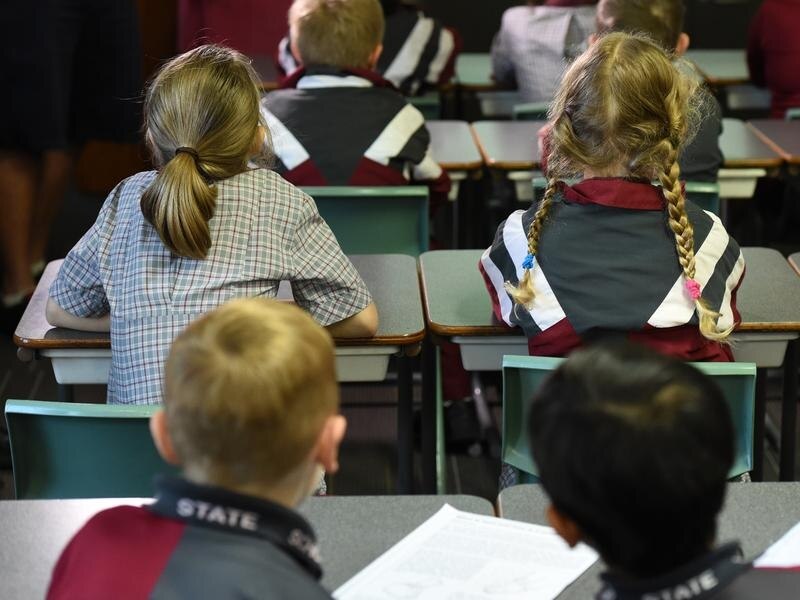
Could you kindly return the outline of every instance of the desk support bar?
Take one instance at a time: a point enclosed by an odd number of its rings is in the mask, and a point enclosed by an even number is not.
[[[784,378],[781,426],[780,461],[780,481],[795,481],[796,426],[797,418],[798,382],[798,341],[792,340],[788,344],[785,356],[783,372]]]

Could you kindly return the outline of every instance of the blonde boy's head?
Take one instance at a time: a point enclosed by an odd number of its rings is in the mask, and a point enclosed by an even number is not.
[[[377,58],[373,58],[381,45],[384,32],[384,18],[382,8],[378,0],[295,0],[289,11],[290,35],[299,60],[305,65],[329,65],[341,68],[372,68]]]
[[[329,334],[302,310],[293,305],[273,300],[251,298],[232,301],[190,325],[174,342],[166,363],[164,401],[168,433],[176,457],[190,478],[225,487],[278,484],[309,458],[326,421],[338,411],[338,387],[336,382],[333,343]]]

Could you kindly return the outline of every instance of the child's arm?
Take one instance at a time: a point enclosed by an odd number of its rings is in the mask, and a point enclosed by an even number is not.
[[[46,317],[48,322],[53,326],[93,332],[110,332],[110,316],[107,314],[100,317],[78,317],[60,307],[52,298],[48,298],[46,309]]]
[[[378,316],[377,309],[373,301],[360,312],[345,319],[327,326],[327,329],[334,338],[353,338],[372,337],[377,333],[378,325]]]

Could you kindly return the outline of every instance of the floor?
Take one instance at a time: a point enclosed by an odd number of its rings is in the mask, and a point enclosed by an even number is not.
[[[329,493],[345,495],[389,494],[394,492],[396,470],[394,448],[396,436],[395,403],[395,388],[389,384],[347,384],[342,387],[343,412],[349,421],[348,435],[342,449],[340,473],[330,478]],[[15,347],[10,339],[0,336],[0,399],[16,398],[56,400],[58,390],[48,361],[25,363],[18,360]],[[447,461],[447,491],[451,493],[474,494],[495,501],[500,460],[483,455],[475,457],[463,452],[450,452]],[[49,253],[51,258],[62,257],[95,219],[103,198],[71,192],[66,199],[60,216],[58,233],[54,235]],[[768,410],[774,430],[780,431],[780,412],[781,372],[770,372]],[[0,499],[13,497],[7,446],[0,440]],[[104,402],[105,386],[82,386],[77,389],[75,400],[81,402]],[[773,444],[768,444],[765,456],[765,479],[777,480],[778,454]],[[489,385],[485,393],[499,422],[498,389]],[[415,381],[415,400],[419,403],[420,387],[418,377]],[[416,481],[421,479],[417,463]]]

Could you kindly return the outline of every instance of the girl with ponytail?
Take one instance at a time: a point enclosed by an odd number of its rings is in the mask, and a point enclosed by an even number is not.
[[[50,291],[46,315],[52,325],[111,333],[112,363],[109,375],[108,402],[148,404],[161,402],[162,365],[172,340],[192,320],[232,298],[244,296],[276,296],[280,281],[291,281],[295,300],[338,337],[373,336],[377,326],[377,313],[364,284],[309,197],[266,168],[259,168],[269,160],[269,136],[259,114],[259,81],[247,58],[223,46],[204,45],[166,62],[145,94],[145,138],[157,170],[137,174],[121,182],[108,197],[95,223],[67,256]]]
[[[594,43],[567,71],[551,107],[547,189],[539,205],[512,214],[498,229],[494,244],[483,254],[480,265],[497,317],[510,325],[524,328],[532,355],[565,355],[581,344],[608,337],[626,337],[687,360],[733,360],[726,340],[739,320],[735,299],[745,269],[738,244],[729,237],[718,217],[687,201],[680,178],[679,157],[703,115],[707,97],[697,83],[673,65],[672,57],[646,37],[613,32]],[[580,182],[569,186],[564,181],[576,179]]]

